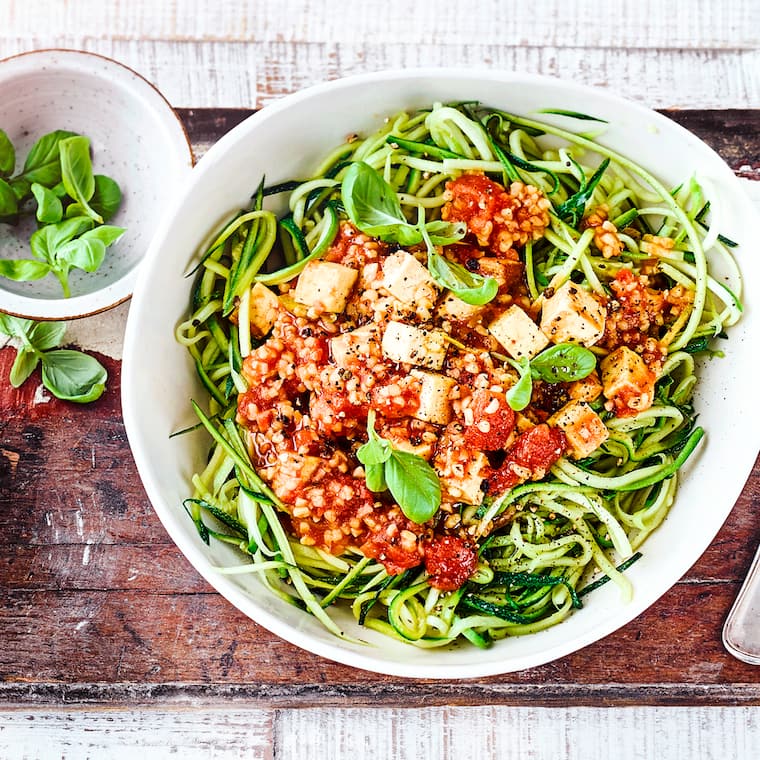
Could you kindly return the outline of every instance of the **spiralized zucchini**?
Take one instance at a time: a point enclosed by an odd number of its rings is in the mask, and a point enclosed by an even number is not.
[[[348,605],[359,624],[422,648],[445,646],[461,637],[482,648],[498,638],[534,633],[564,620],[598,584],[611,579],[628,601],[634,590],[624,571],[637,558],[649,535],[661,524],[675,500],[680,468],[703,436],[691,400],[697,378],[694,354],[715,355],[710,342],[741,318],[741,278],[732,254],[733,243],[711,224],[710,204],[697,178],[687,178],[679,188],[669,189],[647,170],[595,140],[548,123],[471,104],[436,105],[430,109],[394,115],[375,133],[339,146],[325,157],[310,180],[258,188],[248,209],[243,210],[219,232],[199,263],[190,314],[176,329],[176,339],[188,348],[209,398],[195,408],[214,442],[206,468],[192,478],[193,493],[184,504],[205,542],[211,537],[240,548],[241,565],[218,570],[227,574],[254,573],[277,596],[310,612],[337,636],[346,636],[328,614],[332,605]],[[602,296],[610,296],[609,283],[623,267],[636,274],[652,254],[642,250],[642,235],[670,237],[674,246],[658,252],[659,274],[690,292],[689,305],[661,338],[669,351],[656,385],[656,403],[634,416],[614,417],[598,407],[611,436],[594,454],[580,461],[561,458],[543,481],[524,483],[503,494],[489,494],[480,507],[464,507],[463,523],[477,526],[478,569],[457,591],[443,592],[429,585],[422,566],[392,576],[376,561],[351,548],[338,557],[300,543],[279,520],[283,504],[253,468],[245,444],[244,428],[236,421],[236,397],[247,388],[240,367],[252,348],[249,324],[251,285],[257,281],[272,287],[295,279],[308,261],[320,258],[328,249],[344,216],[339,185],[349,165],[358,160],[375,168],[393,188],[410,223],[440,219],[446,183],[464,172],[482,172],[503,185],[518,181],[538,187],[552,203],[547,234],[521,251],[529,295],[536,302],[569,279]],[[592,243],[593,233],[581,224],[583,215],[602,204],[619,232],[623,252],[608,259]],[[267,195],[288,195],[288,213],[281,219],[265,208]]]

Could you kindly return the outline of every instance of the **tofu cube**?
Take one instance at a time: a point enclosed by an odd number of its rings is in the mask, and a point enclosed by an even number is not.
[[[585,378],[569,383],[567,390],[569,399],[587,402],[593,402],[602,394],[602,386],[596,371],[595,370]]]
[[[525,357],[531,358],[537,354],[549,344],[549,340],[526,312],[514,304],[496,319],[488,325],[488,330],[505,349],[513,359],[519,360]]]
[[[439,330],[429,330],[415,327],[401,322],[391,321],[387,326],[382,341],[382,350],[384,355],[393,361],[403,364],[410,364],[436,370],[441,369],[445,359],[447,347],[445,333]]]
[[[655,375],[646,365],[641,356],[625,346],[621,346],[605,358],[601,363],[602,383],[604,396],[612,402],[618,414],[628,416],[647,409],[652,405],[654,398]]]
[[[565,433],[570,449],[570,456],[576,459],[580,459],[587,456],[597,449],[601,444],[609,438],[609,431],[601,419],[588,404],[575,400],[565,405],[548,420],[549,424],[558,427]]]
[[[552,297],[544,301],[540,325],[543,332],[556,344],[567,342],[576,343],[589,347],[595,344],[602,338],[605,329],[606,309],[592,294],[569,280],[557,290]]]
[[[382,436],[391,442],[393,448],[419,456],[427,461],[430,460],[433,454],[433,443],[423,442],[417,445],[411,443],[407,435],[403,435],[395,432],[392,428],[391,430],[382,430]]]
[[[413,255],[403,250],[399,250],[388,256],[383,263],[383,279],[380,285],[402,303],[414,306],[421,318],[429,320],[438,295],[438,287],[426,267],[421,264]]]
[[[467,322],[474,319],[483,311],[484,306],[472,305],[465,302],[451,292],[447,292],[444,296],[437,308],[436,313],[438,317],[445,320],[449,320]]]
[[[249,318],[251,333],[254,337],[261,338],[267,335],[274,325],[280,305],[278,296],[266,286],[260,283],[256,283],[251,290],[249,309]]]
[[[421,388],[419,398],[419,409],[412,415],[417,419],[440,425],[447,425],[450,420],[451,412],[450,394],[453,388],[457,383],[454,379],[446,376],[421,370],[412,370],[411,375],[421,381]]]
[[[441,485],[453,500],[475,505],[479,505],[483,501],[484,493],[481,489],[481,485],[488,470],[488,460],[482,452],[478,452],[459,463],[452,468],[462,473],[454,476],[441,478]]]
[[[311,261],[304,268],[299,276],[294,295],[295,301],[312,308],[319,313],[323,312],[340,313],[344,310],[349,296],[358,276],[358,271],[350,267],[331,262],[319,261]]]
[[[329,340],[331,356],[336,365],[348,369],[357,366],[361,361],[373,356],[379,358],[381,354],[380,331],[376,325],[368,324],[352,331],[341,334]]]

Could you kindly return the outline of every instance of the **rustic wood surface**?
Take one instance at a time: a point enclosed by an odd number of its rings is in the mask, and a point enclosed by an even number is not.
[[[632,623],[607,638],[561,660],[527,671],[491,678],[446,682],[398,679],[355,670],[298,650],[248,620],[201,579],[171,542],[146,499],[128,447],[120,410],[119,362],[104,356],[111,378],[106,394],[97,403],[82,407],[39,395],[37,376],[17,391],[0,383],[0,494],[3,543],[0,552],[6,602],[0,616],[5,645],[0,651],[0,697],[10,701],[49,704],[68,702],[120,705],[166,700],[175,702],[237,700],[272,706],[504,704],[515,705],[760,704],[760,671],[729,656],[721,645],[721,627],[760,537],[760,466],[756,468],[725,526],[701,559],[670,592]],[[670,113],[717,147],[738,174],[760,154],[760,112],[700,112]],[[250,113],[244,110],[181,110],[191,138],[198,152]],[[10,346],[0,350],[0,378],[6,378],[15,352]],[[724,140],[726,121],[742,124],[732,141]]]

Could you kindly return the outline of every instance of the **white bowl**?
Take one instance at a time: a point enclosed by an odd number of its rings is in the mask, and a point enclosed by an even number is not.
[[[139,266],[166,206],[193,165],[192,151],[182,124],[166,100],[150,83],[124,65],[99,55],[69,50],[42,50],[0,60],[0,127],[8,134],[16,149],[18,170],[34,141],[44,134],[63,128],[90,137],[95,173],[113,177],[121,187],[123,198],[121,207],[110,223],[127,228],[124,236],[108,250],[103,264],[94,274],[72,269],[69,280],[72,292],[71,298],[64,298],[58,280],[52,276],[32,282],[16,282],[0,277],[0,310],[34,319],[67,319],[89,315],[112,307],[131,297]],[[29,237],[35,228],[31,221],[16,228],[0,223],[0,255],[4,258],[30,258]]]
[[[321,85],[290,96],[257,113],[220,140],[199,163],[173,211],[166,216],[149,250],[135,293],[128,322],[122,372],[123,410],[130,444],[147,493],[170,535],[199,572],[234,605],[265,627],[294,644],[331,659],[369,670],[409,677],[452,678],[491,675],[539,665],[583,647],[631,621],[676,582],[708,546],[729,513],[752,466],[758,444],[757,405],[740,401],[753,397],[756,383],[750,336],[757,323],[752,301],[725,346],[727,359],[705,363],[697,405],[708,443],[691,459],[671,515],[644,546],[644,556],[628,572],[636,590],[633,602],[623,605],[614,584],[608,584],[584,599],[584,607],[558,626],[531,636],[502,640],[484,651],[465,644],[444,650],[420,650],[359,628],[347,612],[339,620],[345,631],[371,642],[365,647],[336,639],[310,616],[272,596],[257,580],[247,576],[221,577],[213,567],[241,562],[233,550],[220,544],[204,545],[181,505],[190,492],[189,476],[204,463],[209,443],[203,432],[169,439],[169,434],[194,422],[188,399],[203,396],[187,351],[173,340],[173,328],[187,313],[191,280],[183,279],[200,244],[231,210],[243,207],[263,173],[269,183],[308,176],[320,157],[349,134],[375,128],[386,115],[438,101],[475,100],[526,115],[546,107],[588,112],[609,120],[609,128],[600,141],[639,161],[673,186],[695,173],[718,189],[721,230],[742,245],[738,250],[747,283],[755,283],[760,273],[754,250],[757,233],[752,206],[728,167],[703,142],[660,114],[600,91],[547,78],[491,71],[409,70],[365,75]],[[566,117],[542,116],[578,128]]]

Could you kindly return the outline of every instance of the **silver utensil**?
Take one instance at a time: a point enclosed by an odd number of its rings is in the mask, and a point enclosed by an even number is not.
[[[760,547],[759,547],[746,578],[732,607],[726,620],[723,630],[723,643],[727,650],[738,659],[751,664],[760,665]]]

